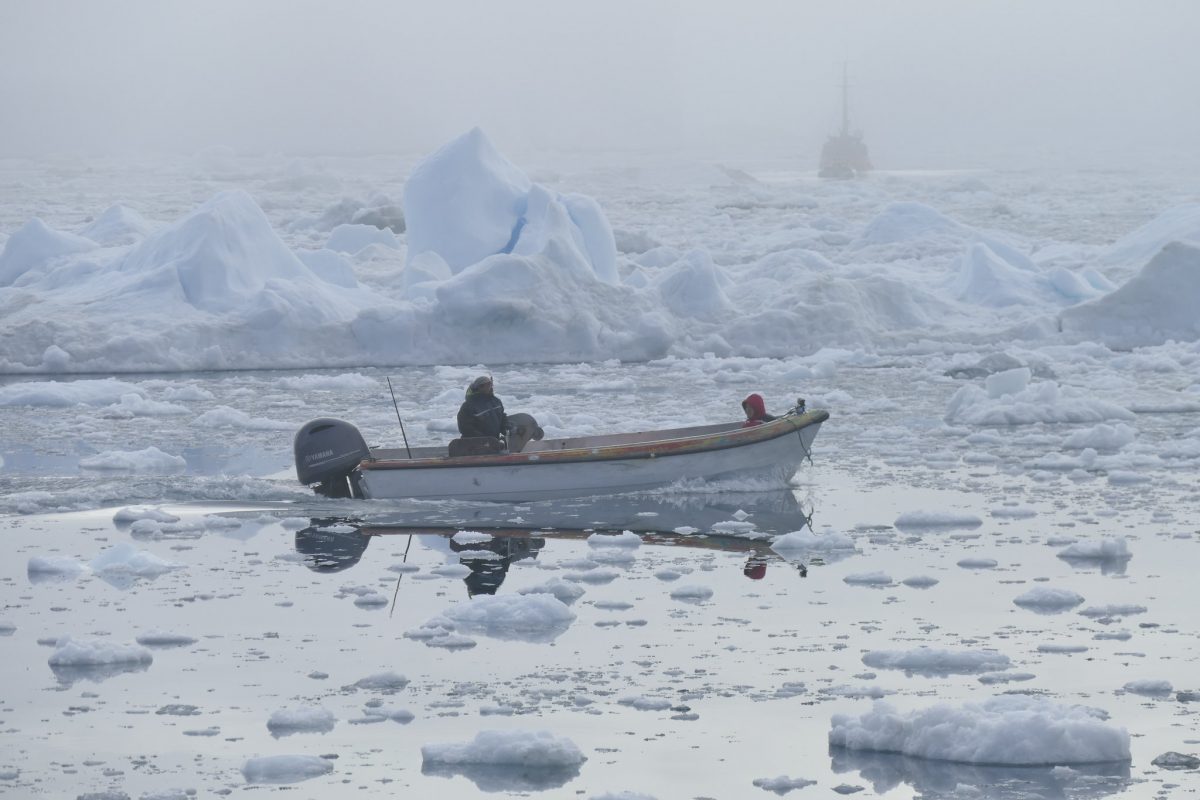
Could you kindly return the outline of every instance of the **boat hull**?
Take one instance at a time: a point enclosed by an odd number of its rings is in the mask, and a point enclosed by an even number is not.
[[[494,457],[462,458],[424,465],[417,461],[402,460],[363,462],[356,478],[362,495],[369,499],[449,499],[512,502],[546,500],[646,490],[690,480],[709,480],[733,477],[765,477],[781,483],[791,478],[810,452],[814,438],[827,414],[821,412],[780,420],[746,432],[736,431],[697,440],[683,439],[614,447],[525,453]]]

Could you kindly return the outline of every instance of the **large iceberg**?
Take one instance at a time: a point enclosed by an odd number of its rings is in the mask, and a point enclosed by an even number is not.
[[[1064,310],[1061,314],[1062,331],[1123,348],[1160,344],[1167,339],[1195,342],[1200,336],[1200,245],[1176,241],[1167,244],[1135,275],[1123,285],[1104,297]],[[1200,221],[1193,220],[1199,228],[1196,235],[1200,237]]]

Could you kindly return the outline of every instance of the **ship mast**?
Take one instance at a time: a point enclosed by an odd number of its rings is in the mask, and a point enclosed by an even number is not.
[[[843,137],[849,136],[848,94],[847,64],[843,61],[843,79],[841,87],[842,89],[843,109],[841,135]]]

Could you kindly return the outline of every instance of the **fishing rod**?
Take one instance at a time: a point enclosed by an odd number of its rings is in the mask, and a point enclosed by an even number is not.
[[[406,451],[410,460],[412,459],[411,450],[410,450],[402,420],[392,386],[390,381],[390,377],[386,377],[387,382],[399,423],[405,445]]]
[[[401,581],[403,577],[403,572],[398,575],[397,583],[392,602],[389,614],[389,618],[393,617]],[[412,541],[412,534],[409,534],[408,541],[404,554],[402,563],[406,563],[409,551]]]

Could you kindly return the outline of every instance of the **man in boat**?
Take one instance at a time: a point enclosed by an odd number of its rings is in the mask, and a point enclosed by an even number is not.
[[[472,381],[466,392],[466,398],[459,410],[457,417],[457,425],[462,438],[483,437],[499,439],[509,431],[509,422],[502,403],[493,393],[493,382],[491,376],[480,376]]]
[[[752,393],[745,398],[742,402],[742,407],[746,416],[746,421],[742,427],[752,427],[775,420],[776,417],[767,413],[765,407],[765,402],[762,396],[757,393]]]

